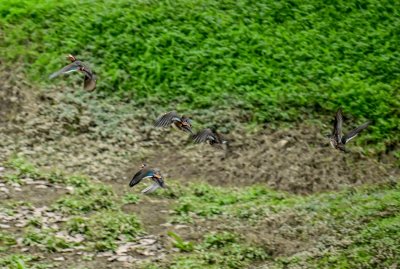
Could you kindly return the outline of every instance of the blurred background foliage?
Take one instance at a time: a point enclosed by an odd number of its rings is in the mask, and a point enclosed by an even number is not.
[[[11,69],[16,65],[24,65],[28,78],[34,83],[48,83],[47,76],[68,62],[63,57],[70,53],[89,63],[99,77],[97,90],[106,94],[135,100],[138,105],[149,104],[181,110],[196,109],[234,108],[243,111],[251,123],[280,122],[293,122],[309,119],[332,119],[334,112],[342,106],[350,128],[368,119],[373,121],[373,126],[361,137],[361,142],[372,144],[381,152],[398,149],[400,138],[400,13],[400,2],[386,0],[350,1],[292,0],[281,1],[223,0],[161,0],[111,1],[51,0],[43,1],[12,0],[0,2],[0,62]]]

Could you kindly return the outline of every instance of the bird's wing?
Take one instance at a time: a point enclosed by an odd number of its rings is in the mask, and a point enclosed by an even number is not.
[[[215,136],[212,130],[208,128],[199,132],[192,137],[195,143],[200,143],[204,142],[208,140],[216,140]]]
[[[370,125],[370,122],[367,122],[365,123],[350,131],[350,132],[343,136],[342,141],[343,144],[345,144],[358,135],[359,133]]]
[[[129,184],[130,187],[132,187],[139,183],[143,178],[143,176],[141,175],[143,171],[141,170],[139,171],[134,175]]]
[[[95,89],[96,87],[96,76],[92,74],[90,75],[88,75],[85,71],[84,84],[84,89],[88,91],[91,91]]]
[[[334,124],[332,132],[332,136],[337,140],[335,141],[341,141],[342,135],[342,127],[343,119],[342,112],[341,108],[339,108],[335,116]]]
[[[79,70],[81,66],[80,66],[79,62],[74,62],[66,66],[60,70],[54,73],[49,76],[49,79],[52,79],[62,74],[67,74],[72,72],[77,71]]]
[[[154,172],[150,170],[144,169],[139,171],[138,171],[133,177],[130,182],[129,185],[131,187],[135,186],[137,184],[143,179],[148,177],[152,177],[154,174]]]
[[[160,185],[159,184],[155,182],[156,183],[154,183],[143,190],[141,192],[145,194],[154,192],[154,191],[160,187]]]
[[[177,111],[172,111],[167,113],[166,113],[159,117],[156,121],[154,125],[154,126],[159,127],[165,127],[171,124],[175,121],[181,121],[180,117],[179,116],[176,112]]]

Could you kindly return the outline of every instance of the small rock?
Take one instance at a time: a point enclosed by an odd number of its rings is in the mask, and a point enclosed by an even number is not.
[[[5,229],[7,229],[11,227],[10,225],[4,224],[0,224],[0,228]]]
[[[189,226],[187,225],[177,225],[176,224],[175,229],[182,229],[189,228]]]
[[[282,148],[290,141],[283,139],[279,141],[275,144],[280,148]]]
[[[97,254],[97,257],[108,257],[113,256],[113,253],[111,251],[107,251],[102,253]]]
[[[56,257],[52,259],[55,261],[65,261],[65,258],[61,256],[60,257]]]
[[[43,180],[36,180],[32,182],[34,183],[32,184],[39,185],[46,185],[49,183]]]
[[[136,252],[142,255],[147,256],[153,256],[156,254],[152,251],[154,250],[148,249],[136,249]]]
[[[51,212],[45,212],[44,215],[46,215],[48,217],[53,218],[51,217],[56,217],[57,215],[55,213]]]
[[[20,192],[23,190],[20,188],[14,188],[15,191]]]
[[[73,194],[74,192],[74,187],[70,186],[67,186],[66,189],[68,193]]]
[[[76,249],[70,248],[67,248],[59,250],[59,252],[72,252]]]
[[[139,242],[140,245],[146,245],[144,246],[148,245],[151,245],[155,243],[156,243],[157,240],[153,239],[148,239],[144,238],[146,239],[140,239]]]
[[[34,187],[37,189],[45,189],[49,188],[45,185],[38,185]]]
[[[19,223],[15,224],[15,226],[21,228],[26,226],[26,223]]]
[[[31,185],[36,184],[33,179],[29,178],[26,178],[22,180],[26,183],[24,184]]]
[[[109,261],[113,261],[117,259],[119,257],[115,255],[110,257],[106,260]]]
[[[22,238],[18,238],[17,237],[16,242],[18,246],[23,246],[23,243],[24,239]]]
[[[68,241],[73,241],[71,242],[79,243],[85,240],[85,237],[81,234],[76,234],[74,237],[70,236]]]
[[[130,246],[125,245],[121,245],[123,246],[117,247],[119,248],[115,251],[117,255],[122,255],[124,253],[128,252],[130,248]]]
[[[135,259],[131,256],[118,256],[116,260],[120,262],[126,262],[131,263],[135,261]]]
[[[5,193],[8,194],[9,192],[9,191],[6,187],[2,187],[1,186],[0,191]]]

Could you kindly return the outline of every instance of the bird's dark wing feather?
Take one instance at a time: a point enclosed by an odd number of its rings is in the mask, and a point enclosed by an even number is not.
[[[192,137],[195,143],[200,143],[204,142],[208,140],[215,140],[215,136],[212,130],[208,128],[199,132]]]
[[[342,139],[342,143],[345,144],[358,135],[359,133],[370,125],[370,122],[367,122],[363,124],[354,129],[345,135]]]
[[[148,177],[153,175],[153,171],[145,168],[137,172],[133,177],[129,184],[130,187],[132,187],[139,183],[143,178]]]
[[[335,119],[333,128],[332,135],[336,140],[337,141],[341,141],[342,133],[342,125],[343,121],[342,110],[339,108],[335,116]]]
[[[130,187],[132,187],[139,183],[143,178],[144,177],[140,174],[142,174],[142,170],[139,171],[134,175],[129,184]]]
[[[154,125],[157,127],[165,127],[171,124],[175,121],[180,121],[180,117],[179,116],[175,111],[171,111],[171,112],[166,113],[158,118],[155,123]]]
[[[60,70],[54,73],[49,76],[49,79],[52,79],[62,74],[66,74],[71,72],[78,71],[80,67],[80,66],[79,62],[74,62],[66,66]]]

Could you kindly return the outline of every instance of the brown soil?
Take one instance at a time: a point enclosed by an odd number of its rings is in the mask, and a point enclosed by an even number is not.
[[[133,105],[119,102],[105,102],[88,93],[74,92],[63,89],[55,89],[39,93],[22,87],[20,80],[11,79],[7,77],[3,86],[0,100],[2,116],[10,120],[0,123],[1,138],[0,145],[0,156],[6,157],[16,153],[21,154],[42,167],[58,167],[72,173],[84,173],[103,181],[107,180],[125,184],[143,160],[160,168],[167,178],[175,178],[182,181],[205,180],[216,185],[236,185],[265,184],[274,188],[297,193],[308,193],[320,191],[338,189],[344,186],[383,181],[388,180],[389,176],[398,174],[399,170],[388,164],[384,164],[363,155],[362,150],[353,143],[348,146],[351,153],[345,154],[329,148],[327,139],[322,135],[330,131],[330,126],[320,127],[304,123],[274,131],[268,128],[248,133],[240,124],[228,136],[230,145],[228,150],[217,149],[205,144],[195,145],[188,142],[187,135],[171,128],[159,129],[152,127],[153,119],[145,116],[152,113],[143,109],[137,109]],[[2,106],[12,100],[11,105]],[[218,112],[224,115],[229,112]]]

